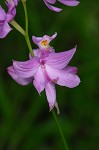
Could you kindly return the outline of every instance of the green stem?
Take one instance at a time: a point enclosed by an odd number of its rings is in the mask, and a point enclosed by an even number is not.
[[[54,110],[52,110],[52,113],[55,120],[60,133],[64,146],[66,150],[70,150],[69,149],[66,142],[63,132],[57,117]]]
[[[25,32],[21,26],[14,20],[13,19],[10,23],[13,27],[14,25],[14,28],[20,32],[24,37],[26,33]]]
[[[32,57],[34,56],[32,48],[29,37],[28,32],[28,17],[26,5],[26,0],[22,0],[22,3],[24,8],[25,16],[26,26],[25,30],[26,34],[25,35],[25,39],[27,43],[30,53]]]

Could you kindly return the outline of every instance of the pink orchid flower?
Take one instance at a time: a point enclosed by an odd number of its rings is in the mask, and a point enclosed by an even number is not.
[[[33,36],[32,38],[33,42],[40,48],[34,50],[34,55],[36,55],[32,58],[30,55],[30,60],[24,62],[14,61],[13,60],[13,65],[9,67],[7,69],[10,76],[18,83],[22,85],[26,85],[30,83],[33,83],[34,87],[35,87],[39,94],[45,89],[46,94],[49,105],[50,111],[54,108],[54,105],[58,111],[58,107],[56,99],[56,92],[55,85],[57,84],[61,86],[65,86],[69,88],[73,88],[79,85],[80,81],[79,77],[75,74],[77,74],[77,68],[75,67],[68,66],[68,64],[76,51],[76,47],[73,48],[73,49],[63,52],[55,53],[54,49],[49,45],[52,40],[56,37],[57,33],[56,33],[52,36],[51,37],[46,35],[42,37],[37,37]]]

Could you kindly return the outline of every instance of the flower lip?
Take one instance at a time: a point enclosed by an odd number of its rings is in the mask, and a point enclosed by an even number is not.
[[[48,46],[49,45],[49,41],[47,40],[42,40],[40,43],[41,47],[43,47],[43,48]]]
[[[57,32],[55,32],[55,34],[51,36],[45,35],[42,37],[38,37],[32,36],[32,39],[33,41],[40,49],[49,47],[50,42],[57,36]]]

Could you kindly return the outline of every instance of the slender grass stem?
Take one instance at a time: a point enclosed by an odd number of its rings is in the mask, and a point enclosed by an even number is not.
[[[61,138],[63,142],[65,149],[65,150],[69,150],[68,146],[67,145],[66,139],[65,138],[61,127],[57,117],[54,110],[52,110],[52,114],[56,122],[59,132],[61,136]]]
[[[28,32],[28,17],[26,4],[26,0],[21,0],[22,2],[25,14],[25,23],[26,25],[25,30],[26,34],[25,35],[25,39],[29,49],[30,53],[32,57],[34,56],[32,48],[29,37]]]

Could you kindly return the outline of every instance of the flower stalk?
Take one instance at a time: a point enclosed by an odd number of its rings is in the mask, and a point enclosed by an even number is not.
[[[13,20],[9,23],[17,30],[24,36],[26,35],[26,34],[23,28],[14,20]]]
[[[66,139],[65,138],[61,127],[57,117],[54,110],[52,110],[52,114],[56,122],[59,132],[61,136],[61,138],[63,142],[65,149],[65,150],[69,150],[68,146],[67,145]]]
[[[26,25],[25,30],[26,34],[25,35],[25,39],[29,49],[29,51],[32,57],[34,56],[32,48],[29,37],[28,32],[28,17],[26,5],[26,0],[22,0],[22,2],[25,14],[25,21]]]

